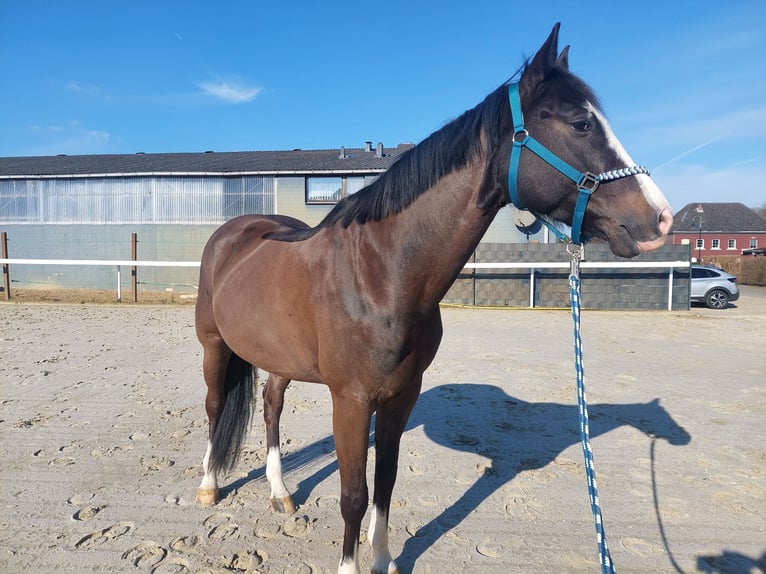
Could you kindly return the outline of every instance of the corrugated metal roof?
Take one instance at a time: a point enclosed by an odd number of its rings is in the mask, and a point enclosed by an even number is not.
[[[674,219],[672,232],[697,232],[700,228],[698,214],[702,220],[702,231],[707,232],[766,232],[766,220],[751,209],[741,203],[729,202],[717,202],[715,203],[694,203],[688,204],[674,215]]]
[[[259,151],[237,152],[172,153],[92,155],[66,156],[0,157],[0,178],[112,175],[153,174],[194,174],[209,173],[213,174],[258,173],[297,173],[328,172],[345,173],[361,171],[368,172],[381,172],[387,170],[403,153],[412,148],[414,144],[399,144],[395,148],[383,149],[382,157],[374,146],[370,146],[370,152],[363,148],[350,148],[326,150]]]

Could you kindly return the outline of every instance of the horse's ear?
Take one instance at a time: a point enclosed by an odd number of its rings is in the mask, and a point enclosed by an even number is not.
[[[569,70],[569,64],[568,57],[570,46],[566,45],[562,50],[557,59],[557,64],[565,69]]]
[[[547,39],[526,67],[520,81],[520,89],[522,95],[531,93],[537,85],[545,79],[548,74],[557,64],[558,49],[557,48],[560,23],[556,23]]]

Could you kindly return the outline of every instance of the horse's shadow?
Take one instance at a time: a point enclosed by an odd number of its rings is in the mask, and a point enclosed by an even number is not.
[[[406,431],[422,426],[426,436],[437,444],[459,451],[477,453],[491,460],[491,467],[453,503],[407,539],[397,562],[403,572],[412,571],[416,560],[449,530],[459,524],[487,498],[523,471],[545,467],[567,448],[580,442],[577,404],[532,403],[510,396],[497,386],[482,384],[449,384],[433,388],[421,394],[408,423]],[[653,438],[663,439],[674,445],[688,445],[691,437],[660,404],[658,399],[647,403],[589,405],[590,437],[596,437],[624,425],[629,425]],[[326,456],[333,448],[332,436],[328,436],[284,457],[283,468],[287,473]],[[316,486],[337,470],[337,462],[333,459],[297,485],[293,498],[296,504],[304,504]],[[259,468],[227,487],[223,494],[264,475],[266,468]]]
[[[422,425],[427,436],[436,443],[458,450],[477,453],[491,459],[490,472],[485,472],[453,503],[407,539],[398,562],[404,571],[411,571],[417,558],[451,528],[464,520],[483,501],[522,472],[546,466],[568,447],[580,442],[577,404],[530,403],[508,395],[499,387],[482,384],[450,384],[435,388],[422,395],[412,415],[408,429]],[[590,437],[596,437],[624,425],[629,425],[651,437],[666,440],[675,446],[688,444],[691,437],[660,404],[658,399],[647,403],[623,404],[594,404],[588,406]]]

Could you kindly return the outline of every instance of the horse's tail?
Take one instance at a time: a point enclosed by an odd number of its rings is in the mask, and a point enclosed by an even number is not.
[[[214,472],[229,470],[237,463],[243,440],[248,429],[254,405],[254,389],[257,379],[257,369],[233,352],[227,366],[224,388],[223,405],[216,423],[212,438],[212,449],[210,454],[209,469]]]

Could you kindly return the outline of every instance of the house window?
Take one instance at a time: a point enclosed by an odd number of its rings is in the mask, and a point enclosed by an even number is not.
[[[342,190],[342,177],[308,177],[306,180],[306,203],[320,204],[335,203],[341,198]]]
[[[736,248],[736,239],[730,239],[728,240],[727,249],[731,250],[735,250]]]
[[[720,240],[718,239],[712,239],[711,242],[711,249],[716,250],[720,249]]]
[[[749,247],[750,249],[754,249],[757,248],[757,239],[753,238],[752,237],[749,241]]]
[[[341,199],[359,191],[364,187],[365,181],[365,177],[336,177],[306,177],[306,204],[332,204],[336,203]]]
[[[365,177],[344,177],[345,183],[345,196],[350,195],[355,193],[361,190],[365,185]]]
[[[697,239],[696,241],[695,248],[698,249],[704,249],[704,239]]]

